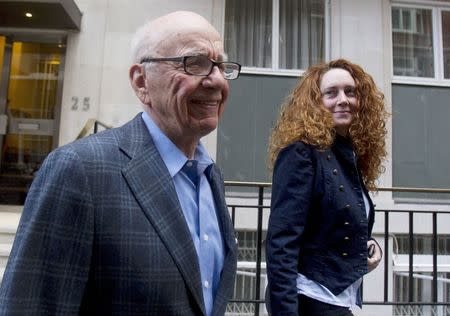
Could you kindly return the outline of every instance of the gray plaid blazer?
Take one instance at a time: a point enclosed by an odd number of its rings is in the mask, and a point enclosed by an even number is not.
[[[140,115],[124,126],[97,134],[56,149],[47,157],[30,189],[0,290],[0,315],[184,315],[205,315],[197,255],[186,223],[183,216],[173,182],[152,140]],[[237,254],[234,232],[225,201],[222,175],[214,164],[206,175],[214,195],[225,248],[225,259],[220,283],[213,307],[213,315],[224,315],[227,301],[232,297],[235,277]]]

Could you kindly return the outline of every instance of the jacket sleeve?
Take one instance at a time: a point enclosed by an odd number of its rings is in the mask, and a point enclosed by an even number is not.
[[[0,315],[17,315],[44,314],[49,315],[62,314],[67,315],[78,314],[88,276],[91,257],[91,247],[93,239],[93,223],[92,200],[84,168],[78,156],[70,150],[60,148],[49,155],[42,166],[29,191],[0,290]]]
[[[298,142],[285,148],[279,153],[274,167],[271,205],[266,244],[266,255],[270,305],[272,315],[298,315],[298,296],[296,286],[296,281],[298,273],[298,261],[300,250],[300,243],[306,222],[307,214],[311,201],[315,170],[312,161],[312,148],[304,143]]]

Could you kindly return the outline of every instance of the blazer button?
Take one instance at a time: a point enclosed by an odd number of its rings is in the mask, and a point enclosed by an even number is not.
[[[337,169],[333,169],[333,171],[332,171],[334,175],[337,175],[338,173]]]
[[[342,185],[340,185],[339,188],[340,191],[344,191],[344,186]]]

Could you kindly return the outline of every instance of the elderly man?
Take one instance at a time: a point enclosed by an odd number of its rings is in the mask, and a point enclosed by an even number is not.
[[[30,189],[0,292],[0,315],[52,314],[137,315],[223,315],[233,291],[237,254],[233,228],[225,202],[222,176],[200,142],[200,138],[214,130],[223,111],[229,90],[227,79],[236,79],[241,65],[226,60],[219,34],[204,18],[191,12],[175,12],[152,21],[138,30],[133,41],[133,63],[129,72],[132,87],[145,110],[122,127],[101,133],[59,148],[49,155]]]

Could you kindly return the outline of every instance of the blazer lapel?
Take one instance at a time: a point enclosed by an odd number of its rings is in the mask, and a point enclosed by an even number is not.
[[[120,142],[120,147],[132,160],[122,169],[122,173],[146,216],[160,236],[184,278],[196,302],[205,315],[201,282],[200,271],[196,251],[181,209],[172,179],[153,142],[141,117],[139,116],[133,120],[130,126],[131,131],[125,131]]]
[[[231,221],[226,203],[223,187],[223,179],[219,170],[215,164],[214,164],[206,170],[205,174],[209,181],[216,204],[217,216],[224,241],[225,249],[225,258],[221,278],[214,302],[213,315],[223,315],[225,312],[226,306],[230,297],[232,297],[234,286],[237,262],[237,242],[235,238],[234,231]]]

